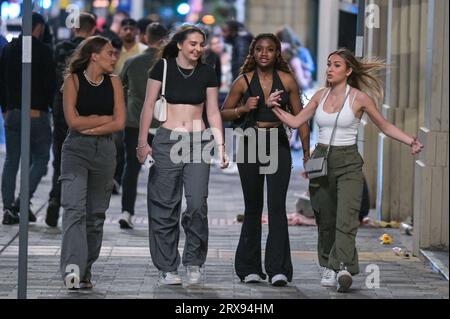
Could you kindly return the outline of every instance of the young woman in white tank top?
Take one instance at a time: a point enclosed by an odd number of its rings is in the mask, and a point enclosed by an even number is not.
[[[318,144],[311,157],[325,157],[329,143],[331,147],[327,157],[328,175],[311,179],[309,187],[311,202],[316,218],[319,232],[318,241],[318,257],[320,265],[324,268],[321,285],[337,287],[338,292],[348,291],[352,283],[352,275],[359,273],[358,255],[354,244],[359,223],[358,217],[361,204],[364,178],[362,172],[363,161],[356,146],[357,133],[361,117],[365,112],[385,135],[410,146],[412,155],[416,155],[424,148],[417,138],[408,135],[384,119],[377,107],[383,99],[382,83],[376,78],[375,72],[384,69],[385,65],[379,62],[364,62],[357,60],[349,50],[342,49],[328,55],[327,88],[318,91],[301,113],[295,116],[276,107],[276,101],[268,101],[268,105],[275,105],[273,110],[279,119],[291,127],[299,127],[314,116],[319,128]],[[334,138],[330,140],[335,121],[342,106],[342,110],[337,122],[337,127]]]

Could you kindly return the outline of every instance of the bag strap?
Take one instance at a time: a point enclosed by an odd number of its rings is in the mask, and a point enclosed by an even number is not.
[[[251,88],[250,83],[246,74],[243,74],[243,76],[247,84],[248,88],[249,91],[251,96],[253,97],[254,96]]]
[[[161,95],[164,97],[165,97],[165,88],[166,84],[167,68],[167,61],[164,57],[162,60],[163,60],[164,66],[163,76],[162,87]]]
[[[348,90],[348,91],[344,100],[343,104],[340,109],[336,117],[332,133],[325,157],[326,158],[327,158],[331,147],[331,144],[334,138],[336,129],[337,127],[338,119],[345,104],[351,91],[349,86],[347,86]]]

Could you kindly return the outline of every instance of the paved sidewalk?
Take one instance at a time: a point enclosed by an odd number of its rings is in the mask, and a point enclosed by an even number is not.
[[[205,299],[226,298],[281,299],[325,298],[329,299],[378,298],[449,298],[448,282],[417,258],[403,259],[392,252],[393,247],[399,245],[408,246],[412,237],[404,237],[396,230],[360,228],[357,238],[362,273],[354,278],[354,284],[350,293],[339,294],[333,289],[320,287],[321,270],[317,263],[316,248],[317,232],[316,227],[290,227],[290,233],[294,275],[293,282],[286,287],[276,288],[267,283],[250,285],[242,284],[234,273],[234,253],[238,242],[241,225],[235,221],[236,215],[243,212],[243,199],[238,175],[225,175],[212,168],[210,181],[209,208],[210,239],[208,256],[204,271],[204,281],[200,287],[161,287],[157,285],[158,272],[151,262],[148,246],[148,220],[146,214],[146,170],[142,171],[138,190],[136,226],[134,230],[120,230],[117,222],[120,212],[120,196],[113,196],[105,225],[103,245],[100,258],[93,266],[93,281],[96,287],[91,291],[68,292],[63,287],[58,270],[61,235],[60,228],[51,229],[44,224],[46,202],[50,186],[51,168],[49,164],[49,172],[39,187],[33,202],[33,209],[38,210],[38,222],[29,226],[28,294],[28,298],[74,299],[97,298]],[[0,298],[17,298],[18,226],[0,226]],[[292,176],[288,197],[288,212],[294,211],[296,198],[293,194],[303,192],[307,185],[295,170]],[[374,266],[380,269],[380,288],[370,290],[366,285],[367,276],[373,272]],[[394,245],[384,246],[379,244],[378,237],[387,231],[394,237]],[[263,249],[267,235],[267,226],[263,226]],[[0,166],[3,167],[4,154],[0,154]],[[180,242],[180,252],[184,243],[183,231]],[[180,268],[180,273],[185,276],[184,268]]]

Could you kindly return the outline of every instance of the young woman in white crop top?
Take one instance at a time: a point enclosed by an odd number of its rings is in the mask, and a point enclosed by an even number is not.
[[[327,79],[327,88],[318,91],[303,111],[294,116],[276,107],[272,109],[279,119],[291,127],[298,127],[309,120],[314,116],[319,128],[318,144],[312,155],[313,158],[325,156],[329,143],[331,147],[327,159],[328,175],[311,179],[309,187],[311,202],[315,214],[319,232],[318,241],[318,251],[319,263],[324,269],[321,285],[336,287],[339,292],[347,291],[352,283],[352,275],[359,274],[358,256],[355,245],[355,239],[359,224],[358,216],[361,205],[364,178],[362,171],[363,161],[356,146],[357,130],[362,116],[365,112],[384,134],[411,147],[411,154],[416,155],[422,150],[423,146],[416,138],[408,135],[384,119],[377,107],[383,99],[382,83],[376,78],[375,73],[385,68],[384,63],[360,61],[348,49],[341,49],[330,54],[328,58]],[[334,138],[331,140],[332,131],[341,106],[342,110],[337,122],[337,127]]]

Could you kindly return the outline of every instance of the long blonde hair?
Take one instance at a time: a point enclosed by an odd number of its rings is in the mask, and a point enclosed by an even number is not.
[[[351,86],[364,92],[374,99],[378,107],[381,106],[384,100],[384,90],[383,83],[379,78],[380,72],[385,70],[387,67],[386,63],[381,58],[373,58],[369,59],[365,58],[358,60],[351,51],[345,48],[343,48],[331,53],[328,57],[329,60],[331,56],[336,55],[340,56],[345,62],[348,68],[352,68],[352,72],[346,82]],[[330,87],[331,85],[327,80],[326,86]]]

